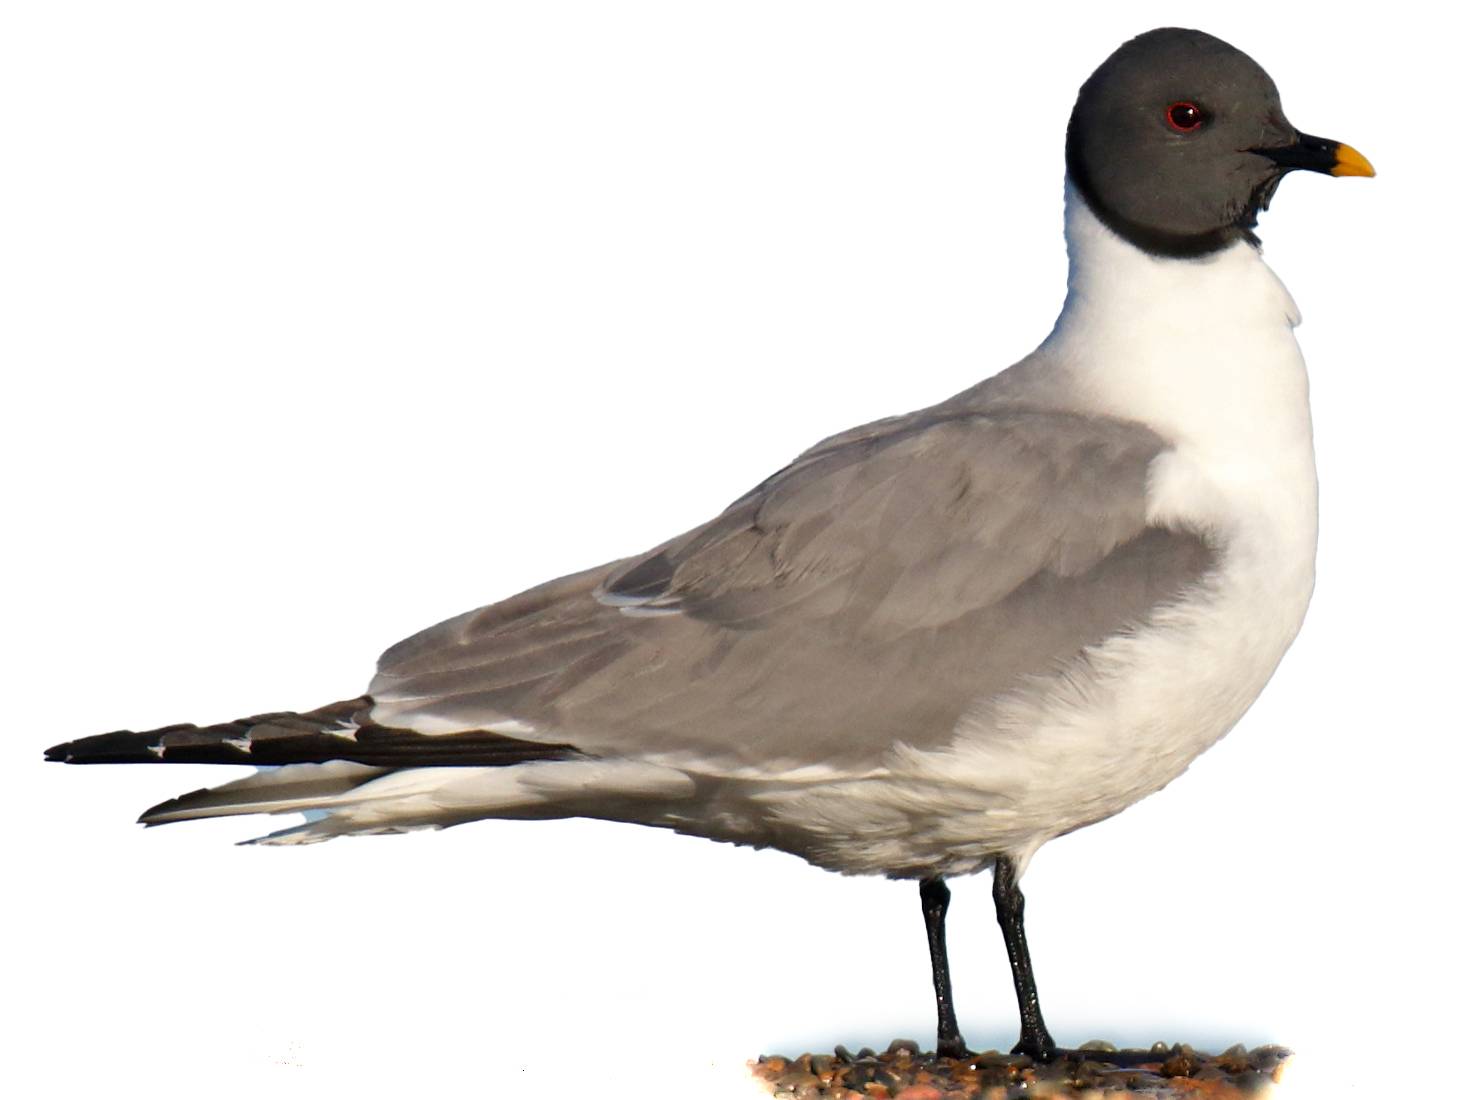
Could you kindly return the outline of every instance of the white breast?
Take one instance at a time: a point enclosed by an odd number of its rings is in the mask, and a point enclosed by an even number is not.
[[[1298,314],[1285,288],[1247,243],[1200,260],[1159,260],[1134,248],[1103,227],[1071,190],[1069,203],[1070,293],[1054,333],[1034,355],[1011,371],[1014,390],[1052,404],[1144,422],[1174,444],[1151,467],[1146,507],[1152,522],[1203,531],[1219,550],[1219,564],[1204,589],[1161,613],[1150,628],[1096,646],[1063,672],[975,708],[960,721],[950,750],[907,754],[886,792],[866,787],[865,810],[903,808],[910,830],[901,840],[867,827],[864,845],[827,853],[826,862],[859,872],[872,857],[951,874],[979,869],[998,851],[1024,862],[1046,840],[1109,816],[1162,787],[1233,726],[1260,693],[1300,626],[1313,586],[1317,499],[1305,367],[1292,333]]]
[[[1226,576],[1264,600],[1276,601],[1295,632],[1311,590],[1317,526],[1317,490],[1306,370],[1292,330],[1300,321],[1294,301],[1254,248],[1242,242],[1203,260],[1171,260],[1149,256],[1107,231],[1071,191],[1067,224],[1071,256],[1070,294],[1053,333],[1024,369],[1054,375],[1056,389],[1078,408],[1146,423],[1174,445],[1151,466],[1147,507],[1152,522],[1204,530],[1226,551]]]
[[[1301,624],[1313,581],[1316,499],[1305,369],[1291,333],[1298,317],[1288,294],[1251,247],[1242,244],[1205,259],[1181,261],[1149,257],[1106,230],[1071,192],[1068,224],[1071,261],[1070,294],[1052,335],[1032,356],[981,387],[979,400],[1110,416],[1146,424],[1170,444],[1149,468],[1145,504],[1150,522],[1200,531],[1217,551],[1216,565],[1199,588],[1131,630],[1091,647],[1053,676],[1026,681],[1002,696],[970,700],[945,749],[921,752],[899,745],[853,772],[830,764],[710,774],[706,758],[672,759],[651,754],[524,763],[511,768],[399,769],[301,805],[330,811],[327,817],[271,837],[271,843],[306,843],[336,835],[452,824],[479,817],[556,817],[583,813],[676,828],[714,838],[783,848],[834,870],[918,876],[976,871],[1001,852],[1022,864],[1047,839],[1113,814],[1166,784],[1234,724],[1261,691]],[[251,785],[248,800],[218,804],[259,810],[283,804]],[[452,732],[463,724],[417,716],[412,725],[427,732]],[[531,736],[536,729],[506,718],[494,730]]]
[[[1153,630],[1109,640],[1068,675],[1007,698],[998,709],[970,715],[949,761],[986,786],[1000,776],[1009,805],[997,808],[1002,833],[1028,853],[1054,835],[1108,816],[1166,784],[1234,724],[1257,697],[1301,625],[1312,588],[1317,525],[1317,493],[1305,368],[1292,332],[1299,316],[1290,296],[1253,247],[1243,243],[1200,261],[1152,258],[1110,233],[1071,192],[1067,227],[1071,254],[1070,295],[1054,332],[1027,369],[1053,372],[1077,406],[1144,422],[1175,444],[1151,468],[1147,507],[1152,522],[1203,529],[1221,550],[1219,567],[1207,589],[1166,612]]]

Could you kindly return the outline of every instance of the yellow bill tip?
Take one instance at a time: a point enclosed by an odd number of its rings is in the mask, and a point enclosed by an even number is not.
[[[1371,177],[1376,175],[1375,170],[1366,157],[1350,146],[1340,142],[1335,153],[1335,164],[1329,173],[1336,177],[1352,176]]]

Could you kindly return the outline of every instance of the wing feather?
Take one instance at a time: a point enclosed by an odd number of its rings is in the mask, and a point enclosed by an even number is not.
[[[1135,624],[1200,581],[1215,561],[1200,533],[1146,524],[1147,469],[1166,443],[1140,424],[1061,412],[1014,410],[991,412],[940,408],[859,428],[818,445],[705,524],[640,556],[567,577],[439,625],[387,651],[372,687],[374,721],[403,727],[488,729],[508,720],[593,755],[679,755],[715,767],[876,762],[898,741],[923,747],[947,742],[959,715],[980,700],[1075,659],[1084,648]]]

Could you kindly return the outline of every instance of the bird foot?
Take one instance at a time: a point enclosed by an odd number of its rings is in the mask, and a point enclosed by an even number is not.
[[[1015,1055],[1024,1055],[1033,1059],[1036,1063],[1047,1064],[1055,1060],[1062,1052],[1051,1036],[1046,1031],[1036,1035],[1025,1032],[1010,1052]]]
[[[936,1052],[940,1057],[958,1059],[964,1059],[970,1057],[973,1052],[969,1050],[960,1034],[952,1038],[939,1038],[936,1047]]]

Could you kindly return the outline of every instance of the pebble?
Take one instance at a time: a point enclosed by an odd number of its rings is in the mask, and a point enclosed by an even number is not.
[[[1158,1043],[1147,1050],[1120,1050],[1097,1039],[1047,1065],[1035,1065],[1030,1058],[991,1051],[958,1059],[922,1052],[914,1041],[898,1038],[881,1055],[866,1047],[854,1055],[841,1045],[831,1054],[806,1053],[795,1059],[777,1055],[759,1057],[749,1068],[777,1100],[1049,1100],[1261,1100],[1278,1080],[1291,1053],[1280,1046],[1263,1046],[1250,1051],[1238,1044],[1213,1057],[1182,1043]]]
[[[1198,1068],[1199,1064],[1194,1051],[1187,1052],[1178,1049],[1161,1064],[1161,1074],[1166,1077],[1173,1078],[1190,1078]]]

